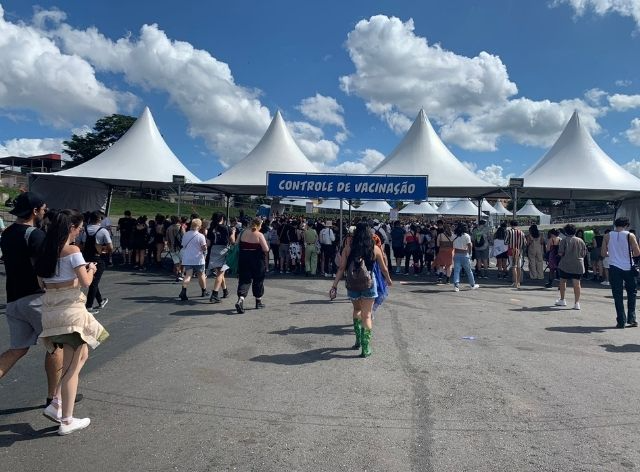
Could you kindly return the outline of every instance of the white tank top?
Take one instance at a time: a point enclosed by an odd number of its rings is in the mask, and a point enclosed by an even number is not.
[[[609,258],[609,264],[623,270],[627,271],[631,269],[630,258],[630,251],[628,239],[629,231],[611,231],[609,234],[608,250]]]
[[[58,260],[56,272],[52,277],[42,279],[46,283],[59,283],[71,281],[77,278],[75,271],[75,268],[86,264],[85,260],[81,252],[76,252],[60,258]]]

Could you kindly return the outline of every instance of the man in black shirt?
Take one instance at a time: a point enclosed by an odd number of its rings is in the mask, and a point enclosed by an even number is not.
[[[126,210],[124,213],[125,217],[118,219],[118,227],[120,235],[120,246],[122,250],[123,258],[123,263],[130,264],[131,260],[131,256],[133,239],[133,232],[136,225],[136,219],[132,217],[130,211]]]
[[[39,196],[31,192],[25,192],[16,198],[14,208],[9,212],[17,217],[16,221],[4,231],[0,243],[4,257],[6,273],[6,291],[7,299],[6,314],[10,337],[10,348],[0,355],[0,378],[4,376],[20,358],[26,354],[30,346],[35,345],[42,330],[41,319],[42,294],[32,262],[44,240],[46,234],[37,227],[44,216],[46,209],[46,204]],[[57,349],[53,354],[46,353],[45,363],[48,385],[47,404],[54,395],[62,367],[62,350]]]

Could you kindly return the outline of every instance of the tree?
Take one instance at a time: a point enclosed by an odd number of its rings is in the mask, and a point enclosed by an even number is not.
[[[72,158],[72,162],[65,167],[73,167],[88,161],[106,150],[126,133],[136,120],[134,117],[116,114],[101,118],[97,121],[92,131],[84,135],[79,135],[73,134],[70,140],[63,142],[64,147],[63,151]]]

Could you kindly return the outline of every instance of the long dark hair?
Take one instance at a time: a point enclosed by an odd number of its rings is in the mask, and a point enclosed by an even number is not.
[[[461,236],[468,231],[468,228],[466,224],[462,222],[461,222],[459,223],[458,223],[455,229],[455,232],[456,236],[460,237]]]
[[[529,231],[530,236],[535,239],[539,237],[540,235],[539,229],[538,229],[537,225],[534,224],[530,226]]]
[[[362,258],[366,261],[374,261],[374,242],[369,227],[366,223],[361,222],[356,225],[351,242],[351,246],[348,259],[348,263],[358,258]]]
[[[35,264],[35,269],[38,276],[43,277],[51,277],[56,273],[57,265],[60,254],[69,237],[71,229],[78,227],[82,224],[84,219],[82,214],[75,210],[66,209],[59,212],[51,222],[46,235]]]
[[[221,226],[224,220],[224,214],[220,212],[214,212],[212,216],[210,226],[213,230],[215,230],[220,226]]]

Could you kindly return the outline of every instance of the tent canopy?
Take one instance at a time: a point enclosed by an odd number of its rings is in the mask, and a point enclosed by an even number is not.
[[[428,189],[429,197],[440,196],[462,197],[484,195],[498,188],[482,180],[461,163],[449,150],[440,139],[426,116],[424,110],[420,110],[413,124],[397,147],[370,173],[374,174],[405,175],[428,175]]]
[[[511,214],[513,213],[506,209],[500,200],[497,200],[496,203],[493,208],[495,209],[497,215],[513,215]]]
[[[531,199],[529,199],[521,209],[516,212],[517,216],[526,216],[539,217],[541,224],[550,224],[550,215],[548,215],[536,208]]]
[[[640,180],[628,172],[615,162],[600,148],[580,121],[578,113],[574,112],[561,134],[549,151],[535,164],[523,174],[524,186],[519,192],[522,196],[534,198],[543,198],[589,200],[620,200],[628,197],[640,195]]]
[[[438,210],[433,207],[430,203],[425,201],[418,204],[413,202],[409,204],[398,213],[400,214],[423,215],[438,215]]]
[[[340,210],[340,200],[334,199],[328,199],[317,205],[317,207],[323,209],[336,210]],[[348,211],[350,207],[349,203],[343,199],[343,211]]]
[[[149,108],[145,107],[141,115],[121,138],[109,148],[94,158],[73,168],[50,174],[36,174],[40,176],[84,178],[95,180],[113,186],[130,186],[150,188],[163,188],[172,185],[173,175],[180,175],[185,177],[187,183],[198,183],[202,181],[186,168],[168,146],[159,132]]]
[[[489,203],[485,198],[484,200],[483,198],[481,208],[483,213],[484,212],[491,214],[489,215],[497,214],[497,210],[489,204]]]
[[[383,201],[367,201],[362,203],[358,208],[354,208],[352,211],[360,212],[377,213],[387,213],[391,210],[391,206],[387,202]]]
[[[469,200],[467,199],[462,199],[452,205],[444,211],[439,211],[439,213],[443,215],[460,216],[478,216],[478,207]]]
[[[300,149],[289,132],[280,112],[278,110],[262,138],[250,153],[235,165],[225,171],[220,175],[204,182],[206,186],[227,194],[241,194],[264,195],[266,191],[267,172],[318,173],[318,169],[312,164]]]

